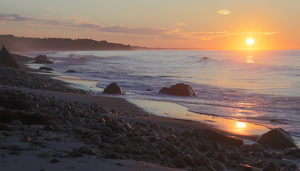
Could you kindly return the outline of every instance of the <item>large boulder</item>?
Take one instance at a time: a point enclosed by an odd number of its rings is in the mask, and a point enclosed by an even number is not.
[[[2,46],[2,50],[0,52],[0,64],[1,64],[5,66],[17,68],[21,68],[20,67],[16,61],[11,57],[11,55],[4,46]]]
[[[103,92],[103,93],[108,94],[117,94],[122,93],[122,89],[119,87],[117,83],[112,83],[106,87]]]
[[[35,57],[35,59],[34,63],[47,64],[53,64],[53,61],[49,61],[51,60],[45,55],[37,55],[39,56]]]
[[[277,129],[273,129],[260,136],[257,140],[257,142],[261,145],[267,145],[272,148],[275,149],[279,149],[284,150],[284,149],[289,147],[298,148],[293,139],[292,136],[281,128],[275,128]]]
[[[190,85],[188,85],[183,83],[179,83],[175,85],[172,85],[170,88],[164,87],[159,91],[159,93],[170,94],[168,95],[183,96],[189,96],[196,97],[197,95],[197,94]]]

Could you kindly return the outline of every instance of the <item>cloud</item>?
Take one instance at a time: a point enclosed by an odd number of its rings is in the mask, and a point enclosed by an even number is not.
[[[64,18],[65,20],[64,22],[55,20],[40,18],[36,18],[23,16],[16,14],[0,14],[0,21],[1,23],[10,22],[33,22],[51,25],[55,25],[68,26],[79,28],[88,29],[95,31],[102,32],[117,33],[122,34],[143,35],[156,35],[169,34],[173,32],[177,32],[177,29],[168,28],[150,27],[130,27],[119,25],[107,26],[96,23],[89,20],[79,15],[68,16]],[[29,25],[36,25],[32,23],[30,24],[26,24]]]
[[[7,21],[34,21],[37,19],[30,17],[26,17],[16,14],[0,14],[0,21],[4,22]]]
[[[210,40],[218,37],[240,35],[270,35],[277,34],[280,32],[231,32],[227,31],[211,32],[184,32],[177,28],[170,28],[150,27],[134,26],[112,25],[108,26],[97,23],[83,17],[79,15],[76,15],[65,17],[63,21],[55,20],[51,19],[50,17],[46,16],[46,18],[38,18],[23,16],[16,14],[0,14],[0,24],[5,24],[5,22],[25,22],[29,26],[35,26],[43,24],[50,25],[60,26],[65,27],[78,28],[85,29],[97,32],[113,33],[118,34],[130,35],[153,36],[159,37],[160,39],[169,40],[187,41],[192,40]],[[179,23],[176,25],[184,25],[184,23]]]
[[[184,37],[188,40],[197,40],[201,41],[206,40],[211,40],[215,38],[227,36],[245,35],[253,36],[254,35],[264,35],[266,36],[281,33],[279,32],[233,32],[225,31],[221,31],[219,32],[196,32],[181,34],[180,37]]]
[[[36,18],[23,16],[16,14],[0,14],[0,22],[4,23],[7,22],[41,22],[46,24],[55,25],[62,25],[63,23],[64,22],[48,19]]]
[[[216,12],[216,13],[220,14],[225,15],[231,14],[232,12],[226,9],[222,9]]]
[[[177,23],[178,26],[182,26],[186,25],[186,23]]]

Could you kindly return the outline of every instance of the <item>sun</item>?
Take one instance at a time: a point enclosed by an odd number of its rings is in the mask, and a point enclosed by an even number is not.
[[[254,39],[252,38],[248,38],[246,41],[247,46],[248,45],[250,45],[254,44]]]

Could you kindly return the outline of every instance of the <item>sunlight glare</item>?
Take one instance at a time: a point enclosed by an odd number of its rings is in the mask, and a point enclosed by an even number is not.
[[[248,45],[250,45],[254,44],[254,39],[250,38],[249,37],[246,41],[247,46]]]
[[[246,124],[243,122],[237,122],[236,124],[238,128],[242,128],[246,127]]]

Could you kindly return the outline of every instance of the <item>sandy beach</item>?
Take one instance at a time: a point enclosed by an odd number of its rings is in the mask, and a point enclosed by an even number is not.
[[[228,122],[228,125],[235,125],[236,122],[229,123],[229,121],[216,118],[203,118],[208,122],[200,122],[188,120],[194,116],[183,109],[172,109],[178,112],[184,112],[185,117],[177,118],[156,115],[162,110],[157,106],[152,107],[145,101],[137,102],[133,100],[114,97],[108,97],[92,95],[85,91],[68,88],[67,84],[61,81],[51,79],[51,75],[32,74],[33,70],[23,65],[31,60],[30,59],[14,55],[22,69],[1,68],[1,74],[16,73],[21,77],[28,79],[33,78],[37,83],[33,84],[18,82],[18,77],[11,75],[16,81],[15,85],[6,85],[0,84],[2,102],[0,103],[1,117],[8,120],[1,120],[0,151],[0,170],[38,170],[42,171],[55,170],[143,170],[184,170],[199,171],[230,170],[234,171],[253,170],[297,170],[297,165],[299,161],[297,157],[298,151],[291,153],[285,153],[284,150],[273,149],[266,146],[261,146],[254,141],[262,134],[268,130],[255,125],[247,124],[249,131],[238,131],[233,127],[224,127],[216,126],[215,122]],[[31,122],[26,121],[25,116],[34,114],[38,113],[43,116],[41,121]],[[21,102],[26,105],[24,109],[17,108],[13,105],[2,105]],[[212,133],[217,132],[222,139],[210,139]],[[241,138],[251,140],[254,144],[245,144]],[[22,117],[11,117],[20,113]],[[151,112],[154,108],[158,108],[156,112]],[[251,135],[255,129],[260,130]]]

